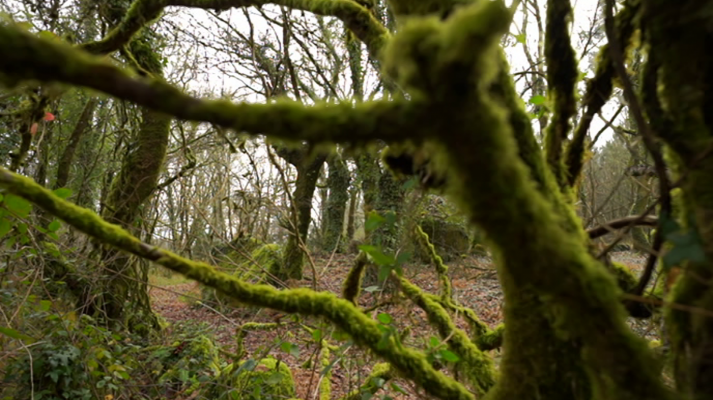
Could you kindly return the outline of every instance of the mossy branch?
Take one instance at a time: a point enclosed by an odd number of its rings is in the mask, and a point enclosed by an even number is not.
[[[428,120],[429,114],[414,102],[398,101],[379,101],[354,104],[347,102],[309,106],[290,100],[280,100],[267,104],[232,103],[224,100],[202,100],[194,98],[160,79],[137,77],[127,71],[96,56],[92,56],[65,43],[38,37],[11,25],[2,24],[0,28],[0,66],[0,77],[4,83],[15,84],[22,80],[56,81],[90,88],[184,120],[208,122],[219,126],[253,134],[265,134],[275,138],[287,140],[307,140],[313,142],[339,141],[343,143],[356,143],[379,139],[387,141],[418,138],[424,135],[430,125]]]
[[[572,9],[569,0],[547,0],[547,24],[545,36],[545,55],[547,63],[547,69],[548,91],[554,106],[554,111],[551,123],[547,128],[546,139],[547,160],[561,186],[565,185],[565,172],[562,156],[564,143],[570,130],[570,120],[576,111],[575,85],[578,74],[577,64],[574,50],[572,49],[569,31],[572,15]]]
[[[450,347],[463,359],[455,366],[459,371],[463,372],[464,376],[473,386],[478,396],[486,393],[495,383],[493,360],[482,352],[469,338],[465,332],[457,327],[447,312],[441,304],[405,278],[400,278],[402,292],[427,313],[428,319],[437,329],[442,339],[450,338]]]
[[[101,40],[80,45],[79,47],[91,53],[98,54],[104,54],[113,52],[118,50],[132,40],[133,36],[152,21],[159,17],[165,6],[168,2],[164,0],[136,0],[131,6],[120,23],[113,29]]]
[[[152,20],[159,16],[164,8],[170,6],[180,6],[190,8],[225,10],[232,8],[253,6],[258,7],[271,4],[309,12],[323,16],[332,16],[341,20],[361,41],[365,43],[371,55],[376,59],[380,59],[380,51],[390,35],[387,29],[379,23],[369,9],[352,0],[195,0],[136,0],[118,26],[114,29],[102,40],[85,44],[80,47],[94,53],[106,53],[117,50],[124,44],[128,43],[135,34]]]
[[[404,376],[421,385],[427,393],[442,399],[474,400],[473,395],[464,386],[433,368],[422,353],[397,345],[393,341],[386,346],[379,346],[382,336],[379,324],[357,309],[353,304],[330,293],[299,289],[278,290],[268,285],[253,285],[221,272],[207,264],[186,259],[166,250],[144,243],[120,227],[106,222],[93,212],[63,200],[30,179],[13,173],[4,168],[0,168],[0,187],[33,203],[79,230],[107,244],[156,263],[224,293],[245,304],[275,309],[288,313],[297,313],[325,318],[350,335],[357,344],[367,347],[387,361]]]
[[[428,234],[424,232],[420,225],[416,224],[415,228],[418,239],[422,246],[427,252],[431,260],[435,267],[441,286],[443,299],[448,302],[452,297],[452,289],[450,281],[447,274],[448,272],[448,268],[445,264],[442,259],[437,253],[434,245],[430,241]]]
[[[365,252],[361,251],[354,261],[354,265],[350,270],[343,284],[342,293],[343,298],[349,301],[354,305],[358,305],[358,298],[360,293],[363,275],[368,262],[367,256]]]

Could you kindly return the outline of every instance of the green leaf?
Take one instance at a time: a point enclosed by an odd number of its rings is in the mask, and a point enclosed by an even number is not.
[[[401,388],[397,383],[393,382],[391,382],[390,385],[391,389],[399,393],[403,394],[407,394],[404,389]]]
[[[431,347],[435,347],[439,346],[440,342],[435,336],[431,336],[429,339],[430,348]]]
[[[402,265],[408,261],[411,257],[411,253],[409,252],[402,252],[397,255],[395,262],[396,265],[398,266]]]
[[[536,105],[540,105],[545,103],[546,99],[544,96],[540,95],[536,95],[532,97],[531,97],[529,101],[530,104]]]
[[[41,311],[48,311],[50,308],[52,304],[52,302],[48,300],[42,300],[41,302],[40,300],[39,309]]]
[[[68,188],[60,188],[53,191],[53,193],[57,196],[63,199],[67,199],[72,194],[72,190]]]
[[[268,385],[274,385],[280,383],[283,379],[284,378],[283,374],[278,371],[274,371],[265,381]]]
[[[460,360],[460,358],[454,353],[448,350],[444,350],[446,349],[440,351],[440,353],[441,357],[447,361],[452,362],[456,362]]]
[[[364,288],[364,291],[370,293],[377,291],[381,288],[380,287],[376,285],[372,286],[371,286]]]
[[[395,260],[392,256],[384,254],[381,250],[374,246],[368,245],[359,245],[358,248],[368,254],[377,265],[382,266],[386,265],[387,266],[391,266],[395,264]]]
[[[518,43],[525,44],[526,40],[526,34],[524,33],[520,33],[522,34],[513,35]]]
[[[6,218],[2,218],[1,220],[0,218],[0,238],[4,236],[12,229],[12,225],[10,221]]]
[[[18,216],[22,218],[26,218],[29,214],[32,208],[32,204],[20,197],[10,194],[8,194],[4,200],[6,208]]]
[[[60,221],[55,219],[48,225],[47,229],[52,232],[56,232],[61,226],[61,222]]]
[[[393,267],[388,265],[382,265],[379,267],[378,276],[378,282],[382,284],[384,283],[384,282],[391,273],[393,269]]]
[[[284,352],[289,354],[296,358],[300,357],[299,356],[299,347],[296,345],[289,342],[283,342],[280,346],[281,348]]]
[[[2,334],[9,337],[14,339],[32,342],[35,340],[33,338],[22,333],[14,329],[0,326],[0,334]]]
[[[365,231],[370,232],[376,229],[380,226],[385,222],[385,219],[376,212],[372,210],[369,214],[367,219],[365,223]]]
[[[402,185],[402,189],[406,191],[411,189],[415,187],[417,182],[418,182],[416,178],[414,177],[413,177],[409,179]]]
[[[312,331],[312,337],[315,342],[320,342],[323,338],[323,334],[322,330],[318,329],[316,329]]]
[[[385,313],[379,313],[377,316],[378,321],[382,323],[387,325],[389,324],[393,321],[391,316],[389,314]]]

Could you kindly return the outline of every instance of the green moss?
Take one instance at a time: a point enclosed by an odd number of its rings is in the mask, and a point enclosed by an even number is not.
[[[215,385],[210,385],[204,395],[208,398],[216,400],[238,398],[246,400],[275,400],[295,397],[295,385],[290,368],[285,363],[273,358],[265,358],[254,364],[252,360],[243,361],[236,365],[230,364],[223,368]]]
[[[622,289],[625,292],[627,292],[635,287],[638,283],[638,279],[633,273],[629,267],[621,263],[617,262],[613,262],[606,266],[614,276],[616,280],[618,287]]]
[[[322,341],[322,348],[320,354],[320,359],[321,365],[323,369],[320,373],[319,396],[320,400],[331,400],[331,384],[332,370],[330,360],[330,354],[329,347],[326,341]]]
[[[218,352],[211,339],[203,335],[201,335],[188,341],[179,353],[174,353],[172,357],[179,356],[178,360],[165,367],[169,368],[158,378],[158,382],[162,384],[175,384],[184,385],[188,384],[188,388],[184,389],[186,394],[191,394],[201,387],[200,381],[203,376],[216,376],[220,373]]]

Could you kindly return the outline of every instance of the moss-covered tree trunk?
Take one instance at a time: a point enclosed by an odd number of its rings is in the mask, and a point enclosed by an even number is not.
[[[646,112],[652,124],[653,131],[667,143],[677,156],[682,182],[684,204],[681,222],[691,230],[687,233],[701,254],[697,256],[690,248],[685,253],[688,259],[680,265],[683,269],[671,294],[670,303],[690,307],[694,309],[667,308],[667,329],[670,334],[671,345],[677,390],[689,399],[700,400],[713,398],[713,318],[709,317],[713,309],[713,175],[713,131],[713,53],[709,50],[713,39],[713,16],[710,12],[710,2],[691,0],[672,2],[657,0],[646,2],[642,15],[642,21],[650,47],[642,78],[642,97]]]
[[[362,207],[365,218],[368,218],[368,213],[375,209],[378,195],[378,183],[381,173],[376,158],[372,155],[366,153],[358,155],[355,159],[357,167],[357,172],[358,178],[361,183],[361,188],[363,199]]]
[[[139,232],[141,225],[140,220],[143,207],[156,188],[168,145],[171,120],[171,116],[146,108],[141,108],[141,121],[130,150],[125,154],[119,173],[114,179],[108,192],[102,217],[108,221],[124,227],[131,232]],[[107,246],[103,246],[100,251],[100,286],[99,307],[107,319],[116,323],[127,324],[131,330],[142,333],[158,328],[158,321],[152,311],[147,290],[147,265],[139,263],[134,257]],[[125,58],[132,60],[141,73],[160,79],[162,75],[162,64],[153,48],[148,35],[145,33],[133,39],[122,51]],[[118,6],[109,17],[117,22],[116,16],[122,16],[124,11]]]
[[[345,249],[344,220],[345,214],[349,200],[349,192],[350,178],[349,171],[341,156],[335,153],[328,158],[327,162],[329,169],[327,182],[328,194],[326,205],[326,218],[324,222],[325,226],[323,241],[323,249],[327,251],[335,251],[340,252]]]
[[[292,279],[302,279],[303,275],[304,253],[306,249],[307,240],[311,218],[312,201],[322,165],[325,161],[327,156],[323,153],[313,154],[307,145],[297,149],[290,149],[282,147],[277,147],[277,153],[297,169],[297,177],[290,207],[290,230],[287,242],[285,246],[283,262],[276,274],[276,278],[283,280]]]

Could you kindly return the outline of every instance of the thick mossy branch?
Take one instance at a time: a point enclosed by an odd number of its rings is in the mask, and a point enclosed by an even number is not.
[[[471,383],[477,395],[481,395],[487,392],[495,383],[494,365],[492,359],[481,351],[469,338],[465,332],[457,327],[447,312],[438,301],[433,299],[405,278],[400,278],[402,292],[426,312],[429,321],[438,331],[442,339],[449,338],[450,348],[461,357],[461,361],[455,365],[456,369],[463,373],[464,378]]]
[[[387,361],[404,376],[421,385],[427,393],[442,399],[452,399],[473,400],[473,396],[464,386],[434,369],[422,353],[397,345],[394,340],[386,346],[379,346],[383,335],[378,323],[360,311],[349,301],[337,298],[334,294],[303,289],[278,290],[269,285],[252,285],[217,270],[208,264],[192,261],[165,250],[145,244],[118,226],[108,223],[91,211],[61,199],[30,179],[13,173],[3,168],[0,171],[0,186],[10,192],[26,199],[79,230],[101,241],[138,256],[147,259],[224,293],[247,305],[271,308],[285,312],[324,317],[351,336],[357,344],[370,348],[373,352]]]
[[[110,53],[118,50],[123,46],[129,43],[135,34],[154,20],[160,16],[165,5],[166,1],[160,0],[140,0],[134,2],[129,9],[120,23],[113,29],[101,40],[80,45],[79,47],[91,53],[98,54]]]
[[[566,183],[565,179],[564,160],[562,159],[563,147],[570,129],[570,119],[574,116],[576,109],[575,85],[578,74],[576,56],[571,44],[569,32],[572,16],[572,9],[569,0],[547,0],[547,25],[545,35],[545,55],[547,63],[547,70],[548,92],[554,107],[553,117],[546,134],[546,147],[548,163],[554,172],[559,184],[563,187]]]
[[[516,142],[508,120],[508,114],[490,94],[486,82],[482,82],[475,93],[466,102],[450,111],[444,110],[444,118],[453,118],[450,134],[442,137],[444,148],[453,168],[451,192],[471,215],[471,221],[482,228],[502,258],[500,276],[512,276],[512,288],[534,289],[544,310],[556,310],[547,316],[561,339],[581,343],[581,357],[588,371],[602,378],[592,382],[603,397],[664,399],[669,398],[652,363],[652,357],[646,345],[627,327],[615,282],[605,270],[588,255],[582,230],[574,230],[568,214],[560,214],[560,204],[549,201],[530,180],[529,172],[519,157]],[[478,126],[477,133],[467,128]],[[498,56],[493,48],[490,57]],[[488,171],[479,174],[472,171]]]
[[[475,343],[478,348],[483,351],[493,350],[501,347],[503,343],[503,338],[505,331],[505,324],[500,324],[494,329],[489,331],[485,334],[478,337]]]
[[[565,165],[567,169],[568,186],[573,186],[580,175],[583,164],[583,157],[585,149],[585,143],[592,120],[607,102],[613,92],[613,81],[616,76],[614,64],[610,55],[609,44],[600,48],[599,57],[594,77],[587,82],[586,89],[582,102],[584,113],[565,152]],[[619,48],[626,48],[633,34],[635,27],[633,21],[638,9],[638,3],[632,5],[633,2],[627,2],[625,8],[616,16],[617,38],[619,42]]]
[[[31,34],[13,26],[2,24],[0,28],[0,70],[2,82],[13,85],[22,80],[56,81],[91,88],[185,120],[208,122],[238,131],[254,134],[264,134],[284,140],[307,140],[314,143],[318,142],[339,141],[343,143],[356,143],[379,139],[388,141],[404,139],[417,139],[424,135],[430,125],[428,114],[417,103],[401,101],[383,101],[354,104],[347,102],[306,106],[294,101],[282,100],[267,104],[232,103],[224,100],[200,100],[187,95],[178,89],[161,80],[135,77],[125,70],[97,57],[92,56],[65,43],[45,39]]]

